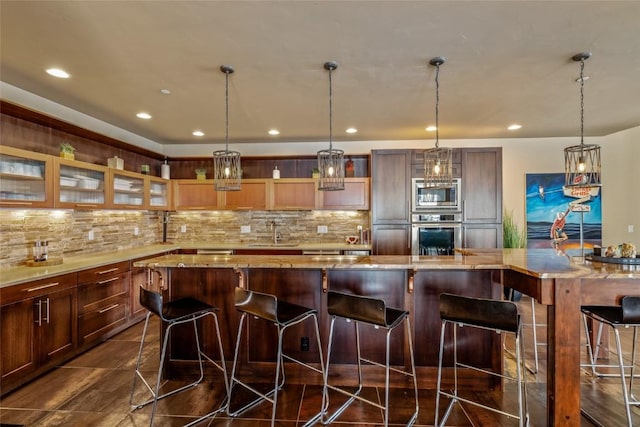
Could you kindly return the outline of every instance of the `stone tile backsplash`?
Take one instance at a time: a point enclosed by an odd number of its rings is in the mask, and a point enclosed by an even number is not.
[[[162,242],[162,212],[144,211],[108,211],[30,210],[0,209],[0,268],[22,265],[32,256],[32,246],[36,240],[48,240],[50,257],[63,257],[83,254],[100,253],[132,248]],[[346,235],[356,235],[358,224],[365,229],[370,227],[369,211],[180,211],[170,213],[167,229],[167,240],[178,244],[191,242],[234,243],[271,242],[272,234],[269,223],[275,222],[283,242],[328,243],[343,242]],[[318,226],[327,226],[327,233],[317,233]],[[241,226],[249,226],[251,231],[247,233],[241,233]],[[90,230],[94,240],[89,240]]]

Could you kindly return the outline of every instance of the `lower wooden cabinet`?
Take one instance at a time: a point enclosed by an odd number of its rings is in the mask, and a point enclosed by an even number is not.
[[[77,347],[77,339],[76,274],[69,274],[32,282],[26,284],[3,288],[0,299],[4,305],[0,306],[0,368],[2,393],[6,393],[50,368],[59,362],[73,355]]]
[[[83,345],[101,339],[110,332],[127,323],[129,311],[129,260],[84,271],[78,274],[78,306],[79,344]]]
[[[468,248],[501,248],[503,244],[502,224],[481,224],[470,223],[466,224],[463,224],[463,247]]]
[[[411,224],[378,224],[373,226],[373,255],[410,255],[411,251]]]

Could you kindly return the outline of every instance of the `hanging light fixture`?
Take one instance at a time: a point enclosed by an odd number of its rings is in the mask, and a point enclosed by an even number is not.
[[[436,87],[436,103],[435,107],[436,133],[436,137],[435,148],[424,150],[424,182],[425,186],[434,187],[446,187],[452,185],[452,148],[439,148],[439,73],[440,67],[447,59],[443,57],[435,57],[430,60],[429,64],[436,67],[436,73],[435,77]]]
[[[601,184],[601,167],[600,146],[593,144],[584,144],[584,61],[591,57],[591,52],[584,52],[575,55],[571,58],[576,62],[580,61],[580,75],[579,79],[580,87],[580,144],[564,148],[565,164],[565,194],[568,190],[573,196],[586,196],[594,192],[591,189],[597,190]]]
[[[329,72],[329,150],[321,150],[317,152],[318,166],[319,171],[318,190],[327,191],[344,190],[344,178],[345,174],[344,167],[344,150],[332,149],[332,72],[337,69],[338,65],[333,61],[329,61],[324,64],[324,68]]]
[[[223,65],[219,68],[225,75],[225,150],[218,150],[213,152],[214,168],[214,183],[216,191],[235,191],[240,190],[242,174],[241,165],[241,157],[240,152],[234,151],[229,151],[228,147],[229,139],[229,75],[235,71],[231,65]]]

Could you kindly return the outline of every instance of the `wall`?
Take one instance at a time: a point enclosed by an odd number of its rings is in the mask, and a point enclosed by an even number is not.
[[[162,238],[162,219],[158,212],[112,211],[34,210],[0,209],[0,266],[4,268],[24,264],[32,255],[32,246],[37,239],[49,241],[49,249],[50,257],[66,257],[74,255],[116,251],[160,242]],[[95,239],[89,242],[88,234],[92,229]],[[137,237],[134,233],[136,226],[139,232]]]
[[[32,210],[0,209],[0,268],[22,265],[32,256],[32,245],[37,240],[49,240],[49,257],[67,257],[75,255],[109,252],[162,242],[162,213],[149,211],[108,211]],[[186,244],[190,242],[233,243],[246,242],[271,243],[272,236],[269,224],[275,220],[283,242],[328,243],[343,242],[346,235],[356,235],[357,226],[362,225],[364,229],[369,228],[369,213],[362,211],[253,211],[246,212],[223,211],[195,212],[171,212],[167,230],[167,241]],[[240,234],[240,225],[251,225],[251,233]],[[326,225],[329,232],[321,234],[317,233],[317,225]],[[94,240],[88,240],[89,231],[93,231]],[[186,226],[185,234],[180,231],[182,225]],[[136,226],[139,234],[135,235]]]
[[[206,212],[182,211],[171,214],[167,232],[168,240],[177,243],[200,242],[223,242],[227,243],[244,242],[268,243],[272,241],[272,233],[269,225],[274,220],[277,226],[277,231],[281,233],[283,243],[327,243],[344,242],[345,236],[350,235],[357,235],[357,226],[361,225],[364,229],[369,228],[369,213],[365,211],[212,211]],[[250,225],[252,233],[240,234],[240,226]],[[320,234],[316,232],[319,225],[326,225],[329,232]],[[186,226],[185,234],[180,231],[182,225]]]

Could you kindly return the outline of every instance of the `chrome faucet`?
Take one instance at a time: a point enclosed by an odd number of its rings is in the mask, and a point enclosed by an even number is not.
[[[277,225],[275,221],[271,221],[270,224],[270,228],[272,232],[272,239],[274,244],[277,244],[281,239],[281,235],[278,231],[277,233]]]

